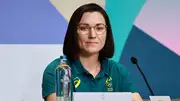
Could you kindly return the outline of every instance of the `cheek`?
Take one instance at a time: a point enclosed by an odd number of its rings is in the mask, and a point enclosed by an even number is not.
[[[106,35],[102,36],[101,40],[102,46],[103,47],[104,47],[106,40]]]
[[[78,36],[78,44],[81,49],[83,47],[83,43],[85,39],[84,37],[80,36]]]

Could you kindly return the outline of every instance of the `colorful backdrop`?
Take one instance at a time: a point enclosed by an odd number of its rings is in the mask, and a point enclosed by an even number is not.
[[[129,70],[143,98],[148,98],[149,92],[143,80],[141,75],[133,64],[131,63],[130,58],[135,55],[138,58],[139,64],[146,76],[156,96],[157,95],[168,95],[172,98],[180,98],[180,82],[178,74],[180,70],[180,48],[179,44],[180,34],[180,0],[104,0],[49,0],[0,0],[0,74],[1,83],[0,86],[0,101],[42,101],[41,94],[41,89],[42,75],[45,68],[50,62],[61,55],[62,55],[62,47],[64,37],[69,19],[74,10],[81,5],[90,2],[94,2],[100,4],[108,13],[111,21],[115,42],[115,55],[112,59],[125,65]]]

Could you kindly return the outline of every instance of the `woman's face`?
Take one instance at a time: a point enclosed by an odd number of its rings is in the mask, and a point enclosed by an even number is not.
[[[95,54],[99,53],[100,50],[104,47],[106,39],[106,34],[107,36],[106,29],[106,25],[105,20],[101,13],[97,12],[88,12],[84,13],[81,19],[77,28],[78,39],[78,43],[80,50],[80,54],[91,55],[91,54]]]

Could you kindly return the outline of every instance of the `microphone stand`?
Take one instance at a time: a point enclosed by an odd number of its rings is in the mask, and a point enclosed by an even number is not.
[[[142,75],[145,82],[152,96],[154,96],[154,94],[146,78],[144,74],[137,63],[136,64],[136,65],[138,69]]]
[[[154,96],[154,94],[145,76],[138,64],[137,59],[135,57],[131,57],[131,62],[136,65],[136,66],[140,72],[143,77],[144,80],[152,96]]]

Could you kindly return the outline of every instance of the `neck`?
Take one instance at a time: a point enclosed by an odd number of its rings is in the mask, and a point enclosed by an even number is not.
[[[99,69],[100,65],[99,58],[99,54],[94,54],[90,56],[86,56],[80,55],[79,58],[81,62],[85,69],[86,69],[90,72],[97,70],[98,67]]]

